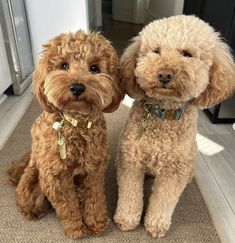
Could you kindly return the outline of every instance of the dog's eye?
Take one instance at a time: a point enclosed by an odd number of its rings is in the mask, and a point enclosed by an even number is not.
[[[189,52],[185,50],[182,50],[181,53],[184,57],[192,57],[192,54]]]
[[[89,71],[92,73],[100,73],[100,70],[98,66],[96,65],[92,65],[91,67],[90,65]]]
[[[160,49],[157,49],[153,51],[155,53],[159,55],[160,55]]]
[[[67,63],[63,63],[60,65],[60,69],[63,70],[68,71],[69,69],[69,64]]]

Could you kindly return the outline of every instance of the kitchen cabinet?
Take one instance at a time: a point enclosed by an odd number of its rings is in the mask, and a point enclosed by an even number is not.
[[[214,27],[216,31],[220,32],[225,41],[230,45],[233,54],[235,54],[235,0],[223,0],[225,1],[217,0],[185,0],[184,7],[184,14],[191,15],[196,15]],[[231,123],[235,122],[235,112],[234,105],[235,97],[233,96],[226,101],[219,104],[211,109],[206,109],[205,112],[209,118],[213,123]]]

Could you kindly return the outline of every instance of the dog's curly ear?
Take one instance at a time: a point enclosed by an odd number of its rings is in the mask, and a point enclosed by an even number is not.
[[[214,56],[212,65],[210,71],[209,83],[206,88],[199,97],[196,98],[194,102],[199,108],[203,109],[211,107],[221,102],[234,93],[235,89],[235,66],[233,58],[229,50],[229,46],[220,40],[219,40],[214,52]]]
[[[120,83],[119,66],[119,59],[118,55],[116,51],[111,45],[109,41],[108,40],[108,45],[107,50],[108,48],[110,56],[109,65],[110,70],[109,74],[112,78],[112,82],[114,94],[113,95],[111,104],[103,110],[104,112],[109,113],[114,111],[118,108],[120,103],[124,97],[124,92]]]
[[[41,107],[48,112],[53,112],[53,110],[51,106],[47,100],[45,94],[44,96],[43,86],[45,78],[48,73],[47,66],[43,58],[37,64],[35,69],[33,73],[33,78],[32,76],[34,87],[34,93]]]
[[[136,81],[135,75],[134,73],[136,66],[137,59],[140,47],[140,38],[136,36],[133,40],[134,42],[128,46],[124,53],[123,54],[120,61],[120,69],[121,83],[124,90],[129,96],[136,99],[144,97],[143,96],[143,90],[141,89]]]
[[[124,97],[124,92],[121,86],[120,82],[120,78],[118,72],[118,62],[116,66],[116,67],[112,75],[113,85],[114,95],[113,95],[111,104],[103,110],[104,112],[109,113],[114,111],[118,108],[120,103]]]

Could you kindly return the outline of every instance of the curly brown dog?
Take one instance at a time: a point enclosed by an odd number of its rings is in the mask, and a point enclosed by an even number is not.
[[[89,234],[99,234],[107,228],[109,220],[107,215],[105,194],[104,189],[105,173],[108,157],[106,127],[103,112],[112,112],[117,108],[122,98],[122,93],[119,87],[118,71],[118,57],[110,42],[98,33],[85,34],[82,30],[76,33],[62,34],[49,41],[44,47],[43,56],[36,68],[33,75],[33,80],[35,88],[35,94],[43,110],[42,114],[37,118],[32,127],[31,133],[32,137],[32,150],[20,161],[15,161],[9,170],[10,180],[17,185],[16,192],[17,203],[26,218],[31,219],[42,217],[46,212],[49,201],[56,211],[66,235],[74,239]]]
[[[145,229],[154,237],[163,237],[170,225],[172,214],[180,196],[187,184],[192,179],[197,151],[196,140],[198,112],[198,108],[210,107],[222,101],[234,91],[235,83],[235,65],[227,45],[223,43],[219,35],[209,25],[198,18],[191,16],[176,16],[152,22],[143,29],[124,53],[121,59],[121,75],[126,92],[135,99],[123,135],[117,160],[117,177],[119,189],[119,197],[116,212],[114,219],[121,230],[132,230],[139,224],[143,208],[143,192],[144,174],[148,173],[155,177],[145,217]]]

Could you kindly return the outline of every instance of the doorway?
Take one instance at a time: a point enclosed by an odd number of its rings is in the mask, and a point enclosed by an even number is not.
[[[129,40],[138,34],[138,32],[142,29],[144,25],[156,19],[173,15],[182,14],[183,10],[184,0],[174,0],[176,1],[168,0],[102,0],[102,32],[107,38],[111,40],[114,46],[117,50],[120,55],[124,48],[129,44],[128,40]]]
[[[138,24],[134,23],[134,18],[133,20],[134,12],[134,2],[137,2],[133,0],[118,1],[116,0],[102,0],[102,34],[111,41],[114,47],[118,52],[120,56],[123,50],[129,43],[128,41],[132,38],[137,35],[139,31],[143,28],[143,24]]]

